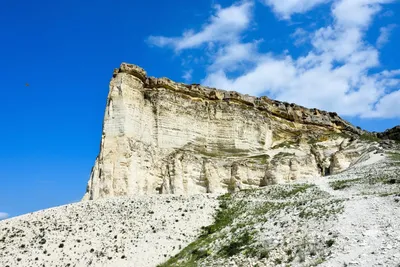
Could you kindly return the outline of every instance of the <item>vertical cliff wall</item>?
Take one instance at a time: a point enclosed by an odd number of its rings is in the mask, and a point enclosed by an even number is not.
[[[348,167],[367,147],[358,143],[358,138],[362,132],[333,113],[301,107],[296,105],[272,100],[266,97],[257,98],[229,91],[224,91],[200,86],[176,83],[166,78],[156,78],[148,77],[145,71],[137,66],[123,63],[120,68],[115,70],[111,82],[104,119],[100,151],[92,171],[84,199],[88,200],[112,196],[147,194],[176,194],[217,193],[292,181],[297,179],[328,174]]]

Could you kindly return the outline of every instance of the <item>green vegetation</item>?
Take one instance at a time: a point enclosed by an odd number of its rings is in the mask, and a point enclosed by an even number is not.
[[[214,223],[211,225],[203,228],[203,232],[198,239],[190,244],[185,248],[178,254],[159,266],[159,267],[176,266],[180,266],[184,267],[188,266],[194,266],[197,261],[205,257],[209,256],[207,252],[204,248],[209,244],[214,241],[217,237],[216,235],[224,228],[229,225],[232,224],[233,220],[243,212],[243,202],[236,202],[232,203],[232,194],[228,193],[219,197],[220,204],[220,208],[216,214]]]
[[[220,261],[231,256],[241,254],[246,257],[262,259],[268,259],[273,263],[282,262],[291,262],[296,257],[296,253],[288,242],[283,243],[285,254],[280,258],[270,258],[271,253],[275,248],[259,242],[257,237],[264,230],[259,226],[268,221],[284,227],[285,223],[277,220],[282,213],[300,214],[297,220],[312,218],[328,217],[343,210],[340,200],[329,199],[328,202],[314,201],[322,197],[316,186],[308,184],[296,184],[294,185],[274,185],[261,189],[244,190],[234,193],[229,193],[219,197],[220,206],[215,216],[213,224],[203,228],[200,236],[180,252],[158,267],[177,266],[197,266],[201,263],[206,264],[215,260]],[[306,251],[307,243],[303,249]],[[326,247],[328,243],[323,243]]]
[[[336,214],[343,212],[344,208],[342,204],[343,200],[333,199],[326,203],[320,204],[321,203],[316,203],[311,207],[306,207],[301,210],[298,217],[306,219],[315,218],[316,218],[320,219],[325,217],[329,217]]]
[[[240,149],[239,149],[232,147],[231,148],[227,147],[219,146],[218,149],[219,151],[225,154],[241,155],[247,155],[249,151],[248,150]]]
[[[355,179],[345,180],[340,180],[334,181],[329,183],[331,187],[335,190],[340,190],[349,187],[354,184],[359,182],[362,180],[359,178]]]
[[[279,160],[285,157],[294,156],[295,154],[296,153],[281,152],[277,154],[276,154],[273,159],[274,160]]]
[[[272,116],[270,116],[271,119],[277,122],[285,124],[290,128],[292,129],[296,127],[295,123],[291,120],[288,118],[284,118],[279,115],[279,114],[275,114]]]
[[[323,263],[324,261],[325,263],[325,259],[323,258],[319,258],[310,266],[318,266],[318,265]]]
[[[392,152],[388,153],[390,159],[394,161],[400,161],[400,153],[399,153]]]
[[[345,133],[341,132],[338,132],[330,131],[316,137],[312,138],[309,139],[308,144],[315,144],[321,142],[323,142],[334,139],[334,140],[340,138],[351,138],[351,136]]]
[[[329,239],[331,240],[328,240],[325,242],[328,247],[331,247],[334,243],[335,241],[333,239]]]
[[[260,154],[262,155],[257,155],[249,157],[249,159],[253,160],[258,163],[265,165],[268,161],[270,157],[269,155],[265,154]]]
[[[379,142],[381,139],[371,134],[362,134],[360,137],[361,140],[369,142]]]
[[[284,190],[278,191],[277,190],[275,194],[272,194],[272,197],[283,199],[284,198],[289,198],[301,193],[305,193],[309,188],[313,187],[313,185],[307,184],[296,184],[298,185],[294,185],[288,190]],[[277,188],[279,188],[278,186]]]
[[[375,184],[381,183],[382,184],[400,184],[400,177],[395,175],[394,176],[390,175],[391,176],[382,176],[372,177],[372,176],[367,178],[368,182],[368,184],[372,185]]]
[[[199,153],[205,156],[210,157],[226,157],[233,156],[237,157],[242,156],[247,156],[248,154],[248,150],[245,150],[233,148],[225,148],[221,146],[216,149],[211,150],[201,149],[197,151]]]
[[[245,247],[249,246],[252,242],[253,238],[252,234],[247,231],[244,231],[239,237],[234,239],[229,245],[223,246],[219,253],[221,256],[225,256],[230,257],[239,253],[243,251]]]
[[[261,189],[250,189],[242,190],[237,194],[244,195],[248,198],[261,199],[265,200],[267,195],[267,199],[274,200],[287,200],[288,198],[292,198],[300,195],[307,192],[308,190],[316,188],[315,185],[309,184],[292,184],[290,185],[273,185],[269,186],[265,189],[259,190]]]
[[[382,193],[378,195],[381,197],[385,197],[389,196],[400,195],[400,189],[399,191],[392,192]]]
[[[290,141],[285,141],[272,147],[272,149],[285,148],[291,148],[293,146],[297,146],[298,144],[298,142],[296,141],[292,141],[288,140]]]

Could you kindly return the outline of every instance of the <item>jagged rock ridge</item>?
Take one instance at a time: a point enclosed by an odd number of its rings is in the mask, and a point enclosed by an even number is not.
[[[269,184],[288,182],[298,179],[336,172],[348,167],[367,147],[357,145],[357,138],[366,133],[342,119],[335,113],[305,108],[297,105],[272,100],[266,97],[254,97],[231,91],[225,91],[201,86],[196,84],[188,85],[174,82],[166,78],[158,78],[148,77],[145,71],[137,66],[123,63],[113,74],[105,113],[100,151],[92,171],[84,199],[89,200],[112,196],[150,194],[170,194],[219,193],[240,189],[265,186]]]

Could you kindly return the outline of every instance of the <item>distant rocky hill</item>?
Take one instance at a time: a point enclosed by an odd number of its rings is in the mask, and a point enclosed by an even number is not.
[[[115,72],[111,81],[104,121],[100,151],[93,168],[84,199],[89,200],[113,196],[152,194],[185,194],[230,192],[241,189],[262,187],[271,184],[288,182],[304,178],[335,173],[349,167],[366,148],[355,150],[348,145],[363,136],[374,137],[342,119],[335,113],[301,107],[297,105],[272,100],[266,97],[254,97],[233,92],[204,87],[196,84],[188,85],[174,82],[166,78],[158,78],[148,77],[145,71],[137,66],[123,63]]]
[[[386,139],[400,141],[400,125],[399,125],[387,130],[381,133],[378,133],[377,136],[382,139]]]

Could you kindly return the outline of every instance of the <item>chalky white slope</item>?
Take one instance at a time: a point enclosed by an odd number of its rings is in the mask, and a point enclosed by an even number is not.
[[[208,194],[188,196],[162,195],[111,198],[72,204],[25,215],[0,222],[0,266],[48,266],[116,266],[153,267],[164,262],[164,266],[256,266],[334,266],[395,266],[400,263],[400,169],[400,154],[398,148],[391,154],[379,147],[377,143],[372,143],[370,151],[362,155],[359,161],[344,172],[327,177],[316,177],[303,184],[270,185],[262,189],[243,190],[230,195],[225,205],[213,195]],[[201,227],[214,224],[213,216],[218,208],[234,210],[233,219],[218,229],[207,234]],[[247,232],[249,238],[242,241]]]
[[[0,266],[5,267],[26,266],[114,266],[118,267],[129,266],[155,266],[178,252],[198,235],[200,227],[211,223],[217,202],[212,195],[201,195],[186,197],[168,195],[170,196],[154,196],[131,198],[116,198],[82,203],[77,203],[41,211],[14,218],[0,222]]]
[[[223,210],[218,216],[219,220],[192,244],[177,255],[161,266],[235,266],[239,267],[262,266],[324,266],[328,267],[357,266],[397,266],[400,262],[400,173],[400,153],[389,154],[387,159],[381,149],[377,149],[363,155],[359,162],[345,172],[327,177],[319,177],[306,184],[272,185],[260,190],[247,190],[235,193],[230,196],[225,196],[221,199]]]

